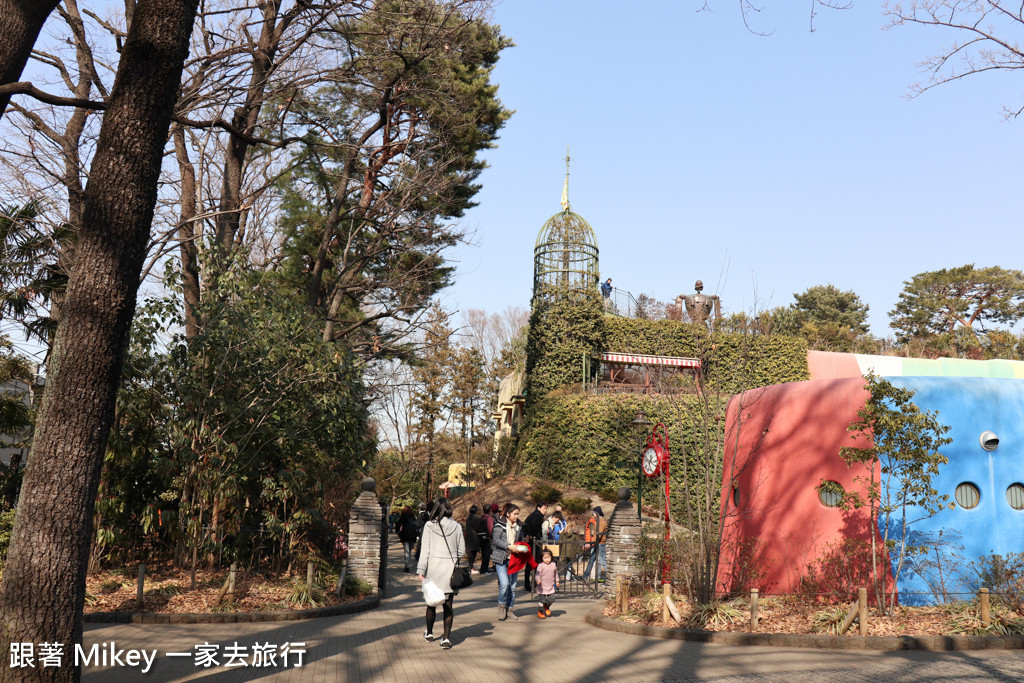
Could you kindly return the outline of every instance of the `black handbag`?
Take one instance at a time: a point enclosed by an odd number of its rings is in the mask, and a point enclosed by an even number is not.
[[[451,587],[456,590],[468,587],[473,583],[471,576],[470,569],[466,567],[459,567],[457,564],[453,571],[450,582]]]
[[[457,590],[468,587],[473,583],[469,567],[459,567],[460,558],[456,558],[452,574],[450,580],[450,586],[453,590]],[[441,527],[441,533],[449,553],[451,556],[451,551],[445,532]]]

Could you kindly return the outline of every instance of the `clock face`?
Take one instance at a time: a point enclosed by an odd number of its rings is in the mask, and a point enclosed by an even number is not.
[[[659,463],[658,460],[658,454],[654,447],[648,447],[644,452],[642,456],[642,468],[645,474],[649,476],[655,475],[658,470]]]

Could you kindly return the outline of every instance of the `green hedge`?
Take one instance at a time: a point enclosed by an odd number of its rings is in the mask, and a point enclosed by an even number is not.
[[[553,292],[550,299],[539,299],[532,310],[527,341],[527,358],[526,362],[528,407],[552,390],[565,385],[583,384],[583,356],[604,351],[605,331],[601,300],[596,294],[562,290],[557,296]]]
[[[611,352],[616,352],[700,358],[705,365],[708,381],[722,391],[735,392],[757,387],[809,379],[806,340],[798,337],[772,336],[717,332],[710,335],[699,325],[667,320],[649,320],[609,317],[604,321],[605,336],[604,347]]]
[[[802,338],[717,332],[711,335],[702,326],[674,321],[629,319],[603,315],[597,297],[579,295],[562,297],[535,308],[531,321],[527,366],[527,412],[516,449],[515,462],[520,470],[571,485],[597,490],[624,485],[635,490],[639,439],[630,424],[639,409],[644,411],[652,425],[661,421],[667,426],[674,455],[681,458],[685,444],[688,472],[692,484],[699,484],[709,466],[717,472],[721,464],[721,437],[726,403],[732,394],[756,387],[809,379],[806,341]],[[695,394],[648,395],[630,394],[581,394],[583,354],[604,351],[700,358],[704,371],[704,392],[709,398],[706,404]],[[673,464],[672,479],[682,482],[682,461]],[[720,480],[712,483],[716,497]]]
[[[703,444],[694,436],[705,432],[702,402],[694,395],[652,396],[633,394],[584,395],[555,392],[538,401],[522,429],[516,454],[517,464],[523,471],[570,485],[595,490],[627,486],[635,492],[637,479],[637,468],[641,443],[659,421],[666,425],[673,459],[670,470],[673,482],[680,482],[683,475],[682,457],[685,449],[687,469],[694,483],[703,475],[706,465]],[[709,403],[712,449],[718,459],[721,420],[714,417],[724,415],[726,396]],[[631,424],[639,409],[644,411],[650,424],[644,436],[637,434]],[[650,501],[651,492],[645,488],[644,499]]]

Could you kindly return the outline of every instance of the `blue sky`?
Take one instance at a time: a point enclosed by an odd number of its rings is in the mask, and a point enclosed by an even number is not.
[[[462,225],[476,234],[476,245],[457,250],[458,278],[442,299],[449,309],[481,308],[490,311],[529,303],[534,242],[543,221],[558,211],[567,145],[573,158],[570,188],[571,208],[589,221],[598,235],[602,279],[610,276],[618,287],[669,301],[702,278],[706,293],[719,293],[727,313],[790,304],[795,293],[825,282],[856,291],[868,305],[872,334],[889,336],[888,316],[905,281],[920,272],[970,263],[1019,268],[1024,238],[1018,224],[1024,160],[1019,150],[1024,121],[1004,121],[1002,105],[1020,106],[1024,95],[1014,72],[978,75],[907,100],[910,84],[926,79],[917,65],[955,39],[952,33],[918,27],[886,29],[880,2],[859,0],[850,11],[819,10],[810,33],[809,1],[764,0],[765,10],[752,19],[756,28],[774,33],[764,37],[746,31],[735,0],[714,0],[712,12],[698,12],[701,0],[642,3],[634,11],[610,2],[507,0],[496,6],[494,19],[517,45],[505,51],[494,74],[504,105],[516,110],[487,159],[478,206],[467,213]]]

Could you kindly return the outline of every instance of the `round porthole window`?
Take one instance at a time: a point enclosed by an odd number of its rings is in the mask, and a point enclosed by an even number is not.
[[[840,483],[833,481],[824,481],[818,487],[818,496],[821,503],[826,506],[834,508],[839,507],[842,501],[844,490]]]
[[[1006,491],[1006,495],[1007,501],[1012,508],[1016,510],[1024,510],[1024,486],[1020,483],[1014,483],[1009,486]]]
[[[971,509],[977,506],[980,500],[980,493],[978,488],[972,483],[963,483],[958,485],[955,491],[955,495],[956,503],[961,507],[965,509]]]

